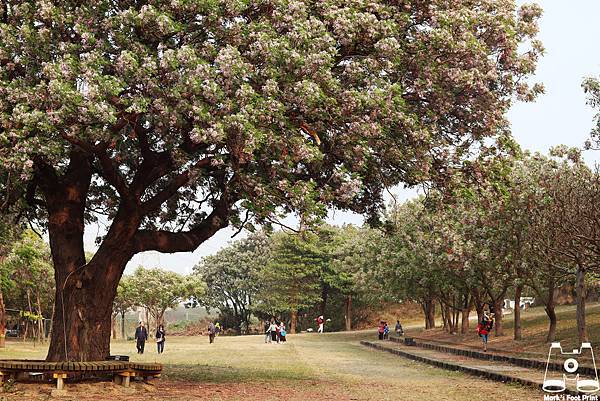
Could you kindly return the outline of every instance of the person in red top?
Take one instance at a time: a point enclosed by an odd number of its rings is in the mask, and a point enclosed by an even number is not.
[[[479,323],[477,327],[477,332],[482,339],[483,345],[483,351],[487,353],[487,347],[488,337],[492,329],[494,317],[492,313],[490,316],[487,312],[484,312],[482,319]]]
[[[380,321],[378,326],[378,330],[379,340],[383,340],[384,338],[385,327],[385,323],[386,322]]]
[[[324,319],[322,315],[320,315],[315,319],[317,323],[318,327],[317,333],[323,333],[324,329]]]

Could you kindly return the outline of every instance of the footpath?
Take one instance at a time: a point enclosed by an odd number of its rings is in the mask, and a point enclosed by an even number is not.
[[[541,392],[546,366],[546,359],[538,358],[533,359],[525,358],[507,352],[489,351],[485,353],[468,347],[452,346],[419,339],[412,339],[407,342],[413,345],[405,345],[405,339],[392,338],[386,341],[361,341],[361,344],[372,348],[448,370],[457,371],[506,383],[517,383],[538,388]],[[562,363],[549,363],[549,370],[555,378],[565,372]],[[587,364],[579,366],[578,373],[582,375],[591,376],[596,375],[593,366]],[[561,394],[580,395],[575,386],[575,383],[567,382],[567,389]]]

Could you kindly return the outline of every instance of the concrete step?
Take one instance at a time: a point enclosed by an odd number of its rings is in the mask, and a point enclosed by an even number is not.
[[[516,383],[537,388],[541,391],[544,378],[544,371],[537,368],[518,366],[504,361],[490,360],[484,360],[466,355],[461,355],[415,346],[409,346],[389,341],[379,341],[375,342],[361,341],[361,344],[378,350],[383,351],[448,370],[458,371],[496,381],[507,383]],[[567,382],[567,389],[561,394],[579,395],[575,383]]]

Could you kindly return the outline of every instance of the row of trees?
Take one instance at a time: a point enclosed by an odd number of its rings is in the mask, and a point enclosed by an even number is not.
[[[436,310],[441,314],[444,328],[452,332],[468,332],[470,314],[474,312],[480,317],[487,306],[496,312],[496,334],[503,335],[503,302],[510,297],[518,306],[523,295],[533,296],[544,306],[549,322],[547,341],[555,340],[557,324],[556,306],[559,289],[567,287],[576,293],[578,338],[581,342],[587,340],[585,307],[590,288],[597,291],[600,263],[600,172],[585,165],[578,150],[558,146],[548,155],[522,153],[515,143],[505,143],[507,152],[488,156],[484,152],[473,164],[469,175],[456,175],[444,191],[431,190],[425,196],[388,208],[380,229],[323,226],[296,234],[258,232],[202,260],[193,270],[209,285],[205,304],[217,308],[242,332],[250,326],[250,316],[285,316],[294,331],[298,314],[309,312],[325,314],[328,302],[338,307],[334,314],[346,316],[346,329],[351,327],[353,298],[372,305],[382,299],[419,302],[423,309],[426,328],[436,327]],[[520,307],[514,309],[514,339],[522,339]]]
[[[10,232],[3,238],[5,242],[0,251],[0,346],[4,346],[4,336],[7,320],[7,308],[11,311],[10,315],[14,316],[19,328],[25,330],[21,333],[23,338],[30,337],[41,340],[45,340],[46,330],[43,319],[51,319],[54,312],[54,279],[49,246],[36,234],[29,229],[22,232]],[[21,328],[22,321],[26,324]]]
[[[496,311],[496,334],[503,335],[502,306],[504,298],[513,297],[517,306],[524,292],[533,295],[543,304],[549,320],[548,341],[555,339],[557,320],[555,310],[557,290],[564,285],[574,285],[577,305],[577,321],[579,341],[586,340],[585,318],[586,288],[589,281],[597,283],[600,249],[600,173],[585,166],[578,150],[561,147],[553,150],[551,156],[520,154],[491,159],[481,164],[482,171],[468,180],[463,177],[451,193],[431,193],[426,197],[393,208],[387,215],[387,235],[382,236],[382,259],[377,272],[393,294],[419,302],[423,306],[427,328],[435,325],[435,304],[440,304],[444,328],[454,332],[467,330],[469,314],[474,309],[480,318],[486,304]],[[520,308],[514,310],[514,339],[521,339]]]

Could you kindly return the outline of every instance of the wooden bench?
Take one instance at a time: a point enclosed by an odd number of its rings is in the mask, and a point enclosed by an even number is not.
[[[35,373],[52,375],[52,378],[56,380],[56,385],[58,390],[64,389],[64,380],[70,376],[75,376],[82,373],[89,373],[112,374],[115,383],[128,387],[130,382],[131,377],[139,376],[145,379],[152,377],[160,377],[162,370],[162,364],[154,363],[145,363],[113,360],[105,361],[75,362],[49,362],[38,360],[0,360],[0,384],[5,378],[12,379],[16,381],[20,375]]]

